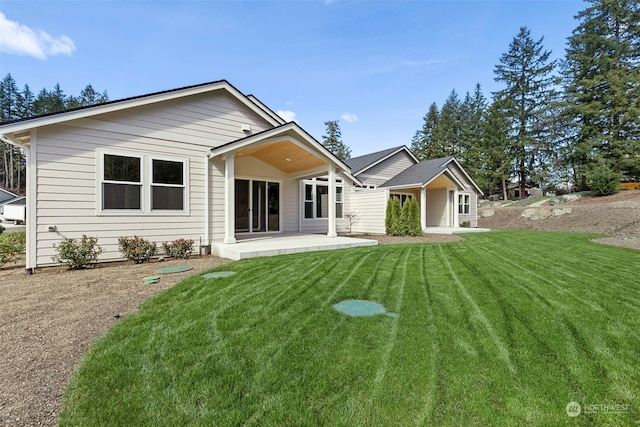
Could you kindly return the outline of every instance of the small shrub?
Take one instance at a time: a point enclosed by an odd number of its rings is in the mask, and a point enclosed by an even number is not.
[[[162,242],[162,247],[165,254],[170,257],[175,258],[184,259],[188,259],[191,254],[194,242],[193,240],[189,239],[180,238],[170,243],[166,242]]]
[[[471,222],[469,221],[464,221],[460,223],[460,226],[464,228],[469,228],[471,226]]]
[[[131,237],[119,237],[118,240],[119,250],[126,259],[133,261],[137,264],[138,263],[149,262],[150,258],[156,253],[157,249],[156,245],[141,237],[135,236]]]
[[[4,226],[0,225],[0,234],[2,234],[5,230]]]
[[[589,187],[592,190],[596,196],[603,196],[615,194],[619,191],[619,186],[621,179],[620,174],[603,163],[591,170],[586,176]]]
[[[81,239],[66,238],[60,242],[58,246],[53,245],[57,254],[51,257],[53,261],[61,264],[65,266],[69,269],[82,269],[96,263],[99,255],[104,251],[97,243],[98,239],[96,238],[83,235]]]
[[[25,252],[26,244],[26,234],[23,230],[22,232],[8,233],[0,236],[0,267],[9,262],[14,262],[17,260],[17,256]]]

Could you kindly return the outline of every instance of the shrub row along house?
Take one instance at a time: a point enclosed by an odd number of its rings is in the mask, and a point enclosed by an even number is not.
[[[186,238],[205,248],[217,244],[235,244],[238,237],[274,233],[321,233],[332,236],[348,231],[347,213],[356,213],[358,220],[351,226],[354,233],[384,233],[385,205],[390,195],[404,200],[414,197],[420,202],[422,229],[430,227],[458,227],[461,223],[475,227],[477,198],[481,191],[455,159],[448,158],[419,162],[405,145],[342,162],[294,122],[286,122],[252,95],[244,95],[226,81],[217,81],[1,124],[0,135],[3,141],[23,148],[27,155],[27,270],[52,264],[53,244],[66,237],[79,237],[85,234],[98,238],[103,249],[102,260],[119,259],[117,240],[119,236],[138,235],[157,242]]]

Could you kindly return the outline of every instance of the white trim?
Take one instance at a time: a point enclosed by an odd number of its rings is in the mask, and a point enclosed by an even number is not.
[[[189,182],[190,170],[190,158],[181,156],[157,156],[153,154],[128,150],[123,150],[98,147],[96,151],[96,216],[190,216]],[[183,188],[183,210],[175,210],[152,209],[151,201],[153,164],[153,160],[171,161],[183,163],[183,185],[166,185],[166,186]],[[103,209],[103,183],[123,184],[140,186],[140,209]],[[140,182],[111,181],[104,179],[104,155],[109,155],[140,158]]]
[[[251,183],[254,181],[262,181],[266,183],[266,191],[268,196],[268,183],[275,183],[279,185],[279,194],[278,199],[279,203],[278,210],[278,216],[279,222],[277,231],[268,231],[268,203],[265,207],[267,210],[267,214],[265,226],[265,231],[253,231],[252,219],[250,219],[250,226],[248,232],[238,232],[234,230],[235,234],[240,235],[274,234],[283,233],[283,197],[282,197],[284,185],[282,180],[278,179],[256,176],[236,175],[234,180],[246,180]],[[253,189],[250,183],[249,190],[249,199],[252,204],[253,198]],[[235,199],[234,201],[234,219],[235,217]]]
[[[43,117],[35,118],[0,126],[2,133],[14,133],[35,128],[88,117],[147,105],[220,90],[225,90],[273,126],[277,126],[279,122],[255,103],[237,90],[226,81],[220,81],[202,85],[152,94],[111,102],[77,110],[62,112]]]
[[[211,226],[210,221],[211,200],[210,195],[210,182],[211,177],[210,170],[211,166],[209,158],[205,154],[204,159],[205,176],[204,189],[205,210],[204,215],[204,245],[206,246],[210,245],[211,238],[210,233]]]
[[[475,187],[479,194],[484,195],[484,194],[480,188],[475,182],[469,175],[459,162],[454,158],[451,158],[450,160],[443,165],[444,166],[448,165],[452,161],[456,164],[458,168],[472,184]]]
[[[329,187],[329,181],[317,180],[317,178],[325,178],[322,176],[308,179],[300,180],[300,204],[301,202],[300,211],[300,228],[302,228],[302,223],[308,223],[314,221],[327,221],[329,217],[316,217],[317,207],[317,193],[316,189],[317,185]],[[309,201],[306,200],[306,185],[311,185],[313,189],[312,190],[313,218],[305,218],[306,208],[305,204]],[[346,197],[344,180],[341,178],[337,178],[337,174],[334,174],[335,189],[342,188],[342,201],[341,201],[343,208],[341,217],[336,217],[336,219],[344,219],[345,201],[345,197]],[[339,203],[335,199],[334,204],[334,208],[333,212],[335,213],[335,204]],[[328,199],[327,203],[330,207],[330,202]],[[330,187],[327,194],[330,195]],[[330,215],[330,209],[327,214]]]
[[[224,214],[225,222],[225,230],[224,243],[229,244],[236,243],[235,234],[235,159],[234,161],[235,152],[230,152],[225,157],[225,165],[224,178],[225,184],[224,188],[225,198],[225,210]]]
[[[336,228],[336,172],[334,167],[331,163],[328,166],[328,223],[327,237],[337,237]]]
[[[38,224],[37,217],[37,142],[38,142],[37,129],[31,131],[29,148],[23,147],[27,156],[26,163],[27,170],[26,193],[26,240],[27,246],[26,270],[32,271],[37,266],[37,228]]]
[[[425,231],[427,227],[427,192],[426,187],[421,187],[420,192],[420,212],[421,228],[424,232]]]

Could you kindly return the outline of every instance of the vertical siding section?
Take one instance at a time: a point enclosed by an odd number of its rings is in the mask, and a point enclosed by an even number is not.
[[[377,186],[382,184],[414,164],[416,162],[403,150],[388,158],[357,176],[365,185],[375,185]]]
[[[205,154],[211,148],[245,136],[241,129],[242,124],[250,124],[255,131],[271,127],[268,123],[224,91],[220,91],[102,115],[38,129],[37,158],[37,190],[38,198],[36,208],[37,266],[53,265],[51,258],[55,253],[53,246],[65,238],[79,238],[84,234],[97,237],[104,250],[100,260],[121,259],[117,243],[118,237],[138,235],[157,243],[182,238],[192,239],[197,243],[206,240],[204,223],[206,204],[204,191],[205,167],[210,167],[211,177],[210,195],[211,205],[211,238],[224,231],[220,224],[224,207],[223,177],[224,167],[218,160],[206,161]],[[113,214],[100,212],[98,157],[99,150],[140,154],[147,159],[155,156],[187,160],[187,213],[154,212]],[[48,232],[48,226],[56,226],[57,232]]]

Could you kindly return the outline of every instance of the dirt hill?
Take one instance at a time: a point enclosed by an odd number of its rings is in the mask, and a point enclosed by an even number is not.
[[[607,243],[640,249],[640,190],[621,191],[613,196],[597,197],[587,196],[568,202],[558,201],[557,205],[551,205],[549,200],[537,206],[532,205],[523,207],[512,206],[500,207],[486,206],[479,209],[479,221],[478,226],[493,229],[521,229],[555,231],[588,232],[610,235],[610,238],[602,239],[603,243]]]

